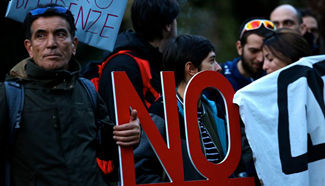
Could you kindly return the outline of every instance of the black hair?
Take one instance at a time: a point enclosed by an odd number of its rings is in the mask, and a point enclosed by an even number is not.
[[[308,16],[313,17],[317,20],[317,18],[315,14],[314,14],[310,8],[302,8],[304,9],[299,9],[300,14],[301,12],[301,17],[303,18]]]
[[[271,52],[274,56],[287,63],[288,64],[292,63],[299,60],[302,57],[308,56],[312,54],[311,50],[307,42],[300,33],[299,33],[294,30],[287,28],[281,28],[269,36],[264,39],[264,42],[263,47],[266,46]]]
[[[65,13],[56,12],[54,8],[49,8],[43,13],[36,15],[32,15],[31,12],[28,12],[26,16],[24,21],[25,31],[25,35],[26,39],[31,39],[31,27],[33,22],[40,17],[46,17],[59,16],[63,18],[68,22],[69,26],[69,31],[72,37],[76,36],[75,35],[76,28],[74,22],[74,18],[70,10],[67,9],[67,12]],[[44,5],[40,5],[31,11],[32,11],[39,8],[56,7],[61,7],[65,8],[63,6],[54,4],[48,4]]]
[[[169,43],[169,45],[163,53],[163,60],[162,58],[164,70],[170,71],[174,71],[175,77],[176,86],[186,79],[184,75],[185,71],[184,68],[186,63],[190,61],[194,66],[200,70],[202,61],[206,58],[211,51],[215,51],[213,44],[209,40],[204,37],[195,35],[184,34],[179,36],[175,39]]]
[[[264,25],[263,25],[259,28],[258,29],[245,31],[243,35],[241,37],[241,34],[246,24],[251,21],[255,19],[261,19],[265,20],[265,18],[253,17],[255,18],[250,18],[243,22],[243,23],[240,28],[239,33],[239,39],[241,43],[242,47],[243,46],[247,43],[247,39],[249,35],[254,34],[258,35],[264,38],[273,33],[274,31],[271,30],[264,27]]]
[[[156,39],[162,39],[163,37],[162,33],[165,26],[172,23],[174,19],[178,16],[179,12],[179,6],[176,0],[134,0],[131,11],[131,16],[133,27],[137,34],[138,34],[143,38],[148,41],[152,41]]]

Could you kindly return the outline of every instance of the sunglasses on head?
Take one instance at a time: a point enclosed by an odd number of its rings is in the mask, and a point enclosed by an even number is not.
[[[270,30],[275,31],[276,29],[276,27],[273,22],[269,21],[270,20],[260,19],[256,19],[252,20],[245,24],[245,25],[240,35],[240,39],[241,39],[245,32],[253,30],[256,30],[259,29],[263,24],[265,28]]]
[[[67,13],[68,10],[66,8],[58,6],[54,6],[56,7],[52,7],[38,8],[30,11],[30,14],[33,16],[44,14],[47,10],[53,10],[54,12],[63,14]]]

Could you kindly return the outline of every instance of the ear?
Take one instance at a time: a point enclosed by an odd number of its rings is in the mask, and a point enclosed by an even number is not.
[[[78,41],[77,37],[74,37],[73,39],[72,46],[73,44],[72,54],[75,55],[76,55],[76,51],[78,43]]]
[[[166,32],[171,32],[172,28],[172,24],[168,24],[167,26],[166,24],[164,28]]]
[[[197,72],[198,74],[198,68],[195,67],[193,63],[189,61],[190,62],[185,63],[185,68],[184,73],[185,71],[185,77],[189,77],[189,78],[193,77]]]
[[[307,32],[307,27],[305,23],[303,23],[299,25],[299,30],[302,36],[303,35]]]
[[[24,45],[26,49],[29,54],[30,58],[33,58],[33,54],[32,49],[33,51],[32,45],[32,41],[28,39],[25,39],[24,41]]]
[[[242,54],[242,50],[243,48],[240,41],[238,40],[236,43],[236,47],[238,55],[241,56]]]

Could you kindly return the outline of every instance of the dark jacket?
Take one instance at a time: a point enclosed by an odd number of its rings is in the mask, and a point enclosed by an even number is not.
[[[242,152],[240,162],[232,176],[233,177],[248,177],[254,176],[255,178],[255,184],[260,186],[255,169],[254,164],[252,153],[252,151],[249,145],[246,137],[244,125],[243,124],[241,120],[241,132]],[[266,72],[261,73],[260,76],[258,76],[254,78],[249,78],[242,75],[240,73],[238,69],[237,64],[241,58],[242,57],[238,57],[234,59],[232,60],[234,61],[228,61],[222,64],[223,74],[231,84],[234,90],[236,91],[240,89],[254,81],[259,78],[266,74],[264,73]]]
[[[136,178],[137,184],[167,182],[169,182],[168,178],[157,157],[151,146],[147,137],[144,133],[141,137],[139,146],[134,150],[135,162],[136,174]],[[202,180],[204,179],[196,170],[192,164],[188,153],[187,153],[185,129],[183,114],[183,110],[178,106],[179,110],[179,119],[181,142],[183,161],[183,163],[179,165],[182,166],[183,165],[184,174],[184,178],[186,181],[195,180]],[[213,141],[217,147],[220,151],[219,152],[221,155],[221,161],[225,156],[226,152],[223,152],[219,136],[218,136],[215,118],[211,115],[218,113],[213,112],[209,105],[207,101],[201,99],[203,104],[207,111],[203,116],[204,124],[207,129],[210,133]],[[160,99],[152,105],[149,110],[152,119],[164,139],[166,139],[166,134],[163,105],[162,99]],[[201,137],[201,147],[203,150],[203,143]],[[224,124],[223,120],[220,124]]]
[[[19,128],[16,134],[15,144],[10,151],[6,147],[6,141],[8,130],[8,107],[5,94],[4,85],[0,83],[0,149],[6,149],[5,154],[11,159],[13,184],[15,186],[36,186],[40,185],[53,186],[82,186],[106,185],[96,162],[96,150],[98,149],[97,132],[97,128],[95,122],[95,118],[104,124],[103,135],[110,145],[113,144],[111,133],[113,124],[109,122],[105,105],[99,97],[96,111],[94,111],[90,98],[86,91],[78,79],[80,67],[78,63],[73,60],[69,61],[69,68],[66,70],[56,70],[50,71],[42,69],[30,60],[24,60],[17,65],[11,70],[10,75],[7,79],[17,81],[23,84],[25,89],[25,98],[20,130]],[[1,161],[5,160],[2,156]],[[111,146],[109,148],[113,153]]]
[[[239,57],[237,58],[236,58],[232,61],[228,61],[222,64],[221,65],[223,70],[223,74],[231,84],[234,90],[236,91],[245,86],[249,84],[256,79],[252,78],[248,78],[240,74],[240,73],[237,66],[238,60],[239,62],[241,58]]]
[[[147,95],[143,95],[143,86],[140,71],[138,66],[134,59],[126,55],[118,55],[111,60],[106,66],[103,71],[100,81],[99,86],[99,93],[104,100],[108,108],[109,112],[110,118],[115,119],[112,85],[111,71],[125,71],[127,74],[135,89],[142,100],[146,97],[146,100],[150,100],[150,103],[154,103],[155,99],[152,94]],[[152,77],[151,84],[155,90],[159,93],[161,93],[160,76],[162,55],[157,48],[155,48],[146,41],[141,38],[135,33],[131,31],[127,31],[122,33],[118,36],[117,41],[114,52],[121,50],[131,50],[132,55],[149,61],[150,69]]]

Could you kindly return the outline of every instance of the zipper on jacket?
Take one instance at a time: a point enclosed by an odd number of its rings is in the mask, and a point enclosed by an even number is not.
[[[52,116],[51,116],[54,123],[53,122],[53,126],[56,132],[57,142],[57,143],[59,147],[59,152],[62,157],[64,160],[65,161],[63,162],[67,162],[64,149],[63,147],[62,140],[61,126],[60,121],[58,108],[56,108]],[[70,184],[70,177],[67,175],[71,175],[69,173],[69,169],[66,163],[63,165],[66,167],[65,172],[66,180],[68,184],[69,186]]]

